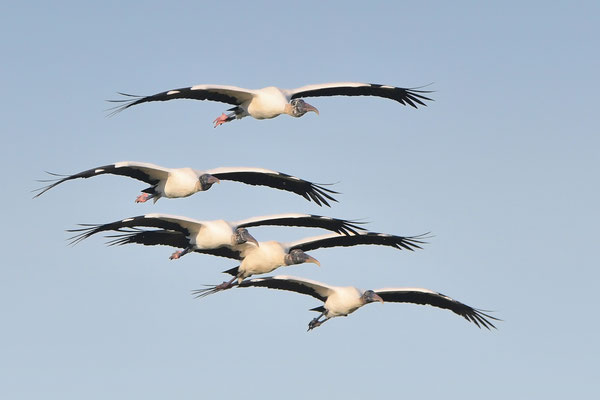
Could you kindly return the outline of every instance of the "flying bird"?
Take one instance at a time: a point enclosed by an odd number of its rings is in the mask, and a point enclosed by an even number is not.
[[[397,236],[373,232],[359,231],[354,230],[350,232],[333,233],[310,237],[287,243],[275,241],[258,242],[256,246],[246,246],[234,248],[202,249],[194,249],[195,252],[234,259],[241,261],[241,265],[223,272],[234,277],[230,280],[215,286],[210,285],[202,291],[202,296],[208,295],[231,288],[235,279],[239,283],[253,275],[268,273],[280,267],[308,263],[320,265],[319,261],[305,253],[308,251],[323,248],[345,246],[368,245],[383,245],[411,251],[415,249],[420,249],[426,234],[412,237]],[[133,243],[148,245],[167,245],[181,248],[187,246],[182,233],[163,229],[152,231],[131,232],[113,236],[115,238],[108,243],[112,245],[121,245]]]
[[[63,182],[79,178],[88,178],[103,174],[109,174],[127,176],[145,182],[151,186],[142,191],[135,201],[141,203],[151,199],[155,202],[162,197],[171,198],[187,197],[198,192],[209,190],[214,183],[218,183],[222,180],[235,181],[251,185],[266,186],[295,193],[316,204],[330,206],[327,200],[336,201],[331,195],[339,193],[332,190],[287,174],[262,168],[244,167],[223,167],[206,170],[197,170],[190,168],[168,168],[149,163],[129,161],[124,161],[91,169],[70,176],[48,173],[59,178],[40,181],[42,182],[54,182],[35,191],[40,191],[33,197],[35,198]]]
[[[108,101],[122,104],[114,107],[109,115],[113,115],[138,104],[155,101],[164,101],[182,98],[200,100],[209,100],[229,104],[234,106],[213,121],[216,127],[224,123],[251,115],[254,119],[270,119],[285,114],[295,117],[300,117],[309,112],[319,113],[317,109],[304,101],[302,97],[341,96],[372,96],[386,98],[417,108],[419,104],[425,106],[424,100],[433,100],[423,95],[431,92],[417,89],[410,89],[378,84],[350,82],[330,83],[309,85],[294,89],[281,89],[273,86],[255,90],[223,85],[203,84],[185,88],[175,89],[148,96],[140,96],[123,93],[118,93],[128,98]]]
[[[352,286],[344,287],[327,285],[316,281],[290,276],[274,276],[246,280],[236,285],[240,287],[263,287],[291,291],[311,296],[325,303],[310,310],[320,312],[319,316],[310,321],[308,327],[309,331],[319,326],[331,318],[342,316],[347,316],[366,304],[374,302],[385,302],[408,303],[433,306],[449,310],[463,317],[468,321],[473,323],[480,328],[496,328],[490,320],[500,320],[487,314],[482,310],[476,309],[471,307],[440,293],[422,288],[389,288],[373,290],[362,290]],[[203,290],[193,291],[193,294],[201,296],[204,294]]]
[[[105,224],[82,224],[83,228],[67,230],[78,234],[70,238],[71,244],[75,244],[100,232],[109,231],[127,232],[123,234],[114,235],[118,241],[123,241],[122,236],[141,235],[149,232],[151,236],[153,231],[148,232],[135,228],[142,227],[155,227],[171,234],[171,238],[162,243],[150,243],[171,245],[185,250],[177,251],[171,255],[170,259],[177,259],[192,251],[207,252],[214,251],[216,255],[232,253],[236,254],[248,247],[256,247],[260,244],[250,234],[246,228],[258,226],[289,226],[321,228],[344,234],[350,234],[362,229],[356,222],[315,215],[290,213],[248,218],[240,221],[228,221],[222,220],[202,221],[180,216],[164,214],[147,214]],[[124,230],[124,228],[134,228],[133,231]]]

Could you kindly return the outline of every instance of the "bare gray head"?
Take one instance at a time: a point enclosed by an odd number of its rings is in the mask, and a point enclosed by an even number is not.
[[[319,111],[313,106],[307,103],[301,99],[294,99],[290,101],[291,109],[289,115],[296,117],[300,117],[310,111],[314,112],[319,114]]]
[[[253,243],[259,246],[258,242],[253,236],[249,234],[248,230],[244,228],[237,228],[233,236],[233,241],[234,245],[240,245],[249,242]]]
[[[320,262],[309,255],[305,253],[299,249],[295,249],[285,255],[284,259],[285,265],[293,265],[305,263],[309,262],[314,263],[320,266]]]
[[[362,301],[366,304],[373,302],[378,301],[382,303],[384,302],[382,298],[372,290],[368,290],[363,293],[361,297]]]
[[[199,177],[200,191],[205,191],[211,188],[211,186],[215,183],[220,183],[219,179],[209,174],[204,174]]]

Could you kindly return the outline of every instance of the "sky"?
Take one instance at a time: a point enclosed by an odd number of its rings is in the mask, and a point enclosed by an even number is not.
[[[600,144],[597,116],[600,66],[598,2],[356,2],[101,2],[91,5],[73,1],[5,4],[0,20],[2,37],[1,160],[5,184],[0,291],[0,387],[5,399],[241,398],[380,397],[476,399],[595,397],[600,394],[597,308]],[[225,280],[222,271],[238,265],[230,260],[195,253],[170,262],[171,248],[136,246],[107,247],[101,234],[69,247],[67,231],[82,223],[104,223],[156,211],[194,218],[235,220],[258,215],[299,212],[366,221],[368,229],[402,236],[432,232],[423,250],[408,252],[374,245],[311,251],[321,263],[282,268],[274,272],[365,289],[411,285],[436,290],[503,320],[493,332],[479,328],[447,310],[408,304],[373,304],[307,332],[316,298],[260,288],[233,289],[197,301],[190,291]],[[402,87],[426,87],[434,101],[416,110],[382,98],[334,97],[306,99],[320,110],[297,119],[286,116],[260,121],[248,117],[214,129],[211,122],[229,105],[188,100],[143,104],[108,119],[106,110],[120,92],[148,95],[171,89],[210,83],[259,88],[272,85],[285,88],[337,81],[371,82]],[[226,182],[186,199],[162,199],[156,204],[134,204],[144,183],[114,175],[64,183],[34,200],[31,193],[50,172],[70,174],[127,159],[173,167],[255,166],[284,172],[315,182],[335,184],[339,202],[328,209],[281,191]],[[313,229],[259,227],[250,231],[259,240],[293,240],[322,233]]]

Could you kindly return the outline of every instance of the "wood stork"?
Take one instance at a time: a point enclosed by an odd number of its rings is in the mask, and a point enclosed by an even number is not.
[[[373,232],[359,231],[353,231],[346,234],[333,233],[310,237],[287,243],[272,241],[260,242],[255,246],[245,246],[232,249],[228,248],[210,249],[195,249],[196,252],[235,259],[241,261],[240,265],[224,272],[233,276],[231,280],[215,286],[211,285],[201,291],[203,297],[232,287],[235,280],[239,283],[252,275],[268,273],[280,267],[305,263],[313,263],[320,265],[319,261],[304,252],[321,248],[344,246],[367,245],[381,245],[394,247],[400,250],[408,250],[421,249],[419,245],[423,243],[424,235],[409,237],[397,236]],[[183,233],[163,229],[154,231],[138,231],[117,235],[115,239],[109,242],[110,245],[121,245],[133,243],[148,245],[168,245],[181,248],[185,246]]]
[[[224,113],[213,121],[215,127],[235,119],[240,119],[246,116],[251,116],[256,119],[270,119],[285,113],[293,117],[300,117],[311,111],[318,114],[318,110],[313,106],[305,102],[301,97],[342,96],[373,96],[391,99],[405,105],[409,105],[416,108],[420,105],[425,106],[424,100],[433,100],[423,95],[431,92],[412,88],[410,89],[378,84],[350,82],[338,82],[336,83],[315,84],[293,89],[281,89],[273,86],[255,90],[247,89],[233,86],[206,84],[197,85],[190,87],[175,89],[148,96],[140,96],[123,93],[118,93],[129,98],[117,100],[108,100],[115,103],[124,103],[111,109],[111,116],[137,104],[155,101],[164,101],[182,98],[200,100],[208,100],[226,103],[234,106],[228,114]]]
[[[127,176],[151,184],[149,188],[143,190],[141,195],[136,198],[137,203],[145,202],[151,198],[155,202],[162,197],[171,198],[187,197],[195,193],[208,190],[214,183],[218,183],[222,180],[236,181],[251,185],[266,186],[295,193],[317,204],[330,206],[327,200],[336,201],[331,195],[339,193],[332,190],[287,174],[262,168],[244,167],[223,167],[206,170],[197,170],[190,168],[168,168],[149,163],[129,161],[124,161],[108,165],[97,167],[68,176],[49,173],[60,178],[40,181],[44,182],[54,182],[46,186],[33,191],[40,191],[33,197],[35,198],[63,182],[79,178],[88,178],[103,174],[109,174]]]
[[[350,234],[362,229],[356,222],[315,215],[288,213],[248,218],[240,221],[227,221],[223,220],[201,221],[185,217],[165,214],[147,214],[105,224],[82,224],[83,228],[68,230],[70,232],[79,232],[74,236],[70,238],[71,244],[75,244],[95,234],[106,231],[116,231],[123,232],[123,228],[152,227],[159,228],[167,232],[172,232],[177,241],[176,246],[185,250],[174,252],[169,259],[177,259],[192,251],[212,251],[216,253],[232,251],[236,254],[247,247],[256,247],[260,244],[249,234],[246,228],[257,226],[292,226],[321,228],[344,234]],[[135,229],[133,234],[139,234],[145,232]],[[132,235],[131,231],[126,231],[125,236]],[[233,250],[220,249],[225,246]],[[123,235],[115,235],[119,238]]]
[[[344,287],[327,285],[316,281],[284,275],[270,277],[247,279],[236,285],[240,287],[263,287],[291,291],[312,296],[325,303],[310,310],[320,312],[319,316],[310,321],[308,327],[309,331],[319,326],[331,318],[348,315],[367,304],[377,301],[382,303],[386,302],[409,303],[434,306],[452,311],[479,327],[496,328],[490,320],[500,320],[481,311],[471,307],[440,293],[427,289],[406,287],[371,290],[362,290],[352,286]],[[201,296],[205,293],[203,289],[193,292],[193,294]]]

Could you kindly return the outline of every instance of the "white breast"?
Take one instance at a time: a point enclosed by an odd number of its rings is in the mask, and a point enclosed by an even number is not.
[[[212,249],[224,246],[228,246],[232,245],[233,230],[229,223],[223,220],[219,220],[215,221],[210,221],[202,224],[199,231],[191,238],[191,244],[200,249]]]
[[[187,197],[197,192],[200,188],[198,177],[196,173],[190,168],[179,168],[171,171],[163,187],[159,185],[158,189],[163,191],[165,197],[170,198]]]
[[[270,272],[284,264],[284,257],[286,253],[284,248],[279,242],[261,242],[259,247],[254,246],[241,254],[244,258],[240,266],[240,272],[246,277],[255,274],[261,274]]]
[[[283,113],[288,100],[282,91],[275,87],[267,87],[258,91],[248,106],[248,113],[253,117],[257,119],[268,119],[273,118]]]
[[[328,312],[326,317],[344,316],[350,314],[363,305],[360,299],[361,297],[361,293],[356,287],[337,287],[334,293],[328,297],[324,305]]]

